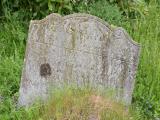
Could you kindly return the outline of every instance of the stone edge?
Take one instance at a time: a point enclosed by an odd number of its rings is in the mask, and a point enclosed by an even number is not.
[[[55,13],[53,13],[40,20],[31,20],[30,25],[33,24],[38,24],[45,23],[49,18],[53,17],[57,17],[57,18],[65,20],[66,19],[70,19],[76,17],[88,17],[89,19],[93,19],[101,23],[111,30],[111,31],[118,30],[122,30],[125,35],[128,36],[129,40],[129,42],[138,47],[139,48],[141,47],[140,43],[137,42],[132,39],[131,37],[124,28],[120,27],[113,28],[105,21],[93,15],[88,14],[84,13],[75,13],[68,15],[64,16],[60,16],[62,15]]]

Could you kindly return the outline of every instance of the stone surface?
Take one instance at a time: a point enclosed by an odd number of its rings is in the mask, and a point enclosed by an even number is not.
[[[116,98],[123,101],[127,104],[131,104],[132,93],[134,86],[134,78],[138,62],[139,52],[140,47],[138,43],[134,42],[132,39],[123,28],[111,28],[110,25],[98,18],[87,14],[74,14],[63,17],[57,14],[52,14],[41,20],[37,20],[31,21],[30,25],[25,58],[24,63],[24,67],[21,80],[19,103],[21,106],[25,105],[29,105],[37,99],[46,100],[50,92],[52,87],[62,87],[64,84],[75,85],[79,87],[87,85],[97,88],[110,88],[115,89],[116,93]]]

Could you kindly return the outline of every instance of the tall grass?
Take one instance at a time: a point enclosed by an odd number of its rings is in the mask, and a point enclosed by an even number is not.
[[[132,25],[127,24],[126,28],[134,39],[141,43],[141,51],[139,64],[134,92],[133,99],[133,103],[135,103],[144,114],[152,118],[156,117],[160,117],[160,10],[159,6],[153,3],[149,5],[148,10],[149,10],[148,15],[144,17],[146,18],[140,19],[136,19]]]
[[[54,89],[54,93],[50,98],[47,103],[44,103],[38,102],[30,107],[31,108],[22,108],[16,109],[15,104],[12,104],[12,100],[10,99],[5,100],[3,104],[0,104],[0,110],[1,114],[0,115],[0,119],[7,120],[12,120],[10,119],[17,120],[23,120],[21,119],[28,120],[89,120],[93,119],[100,120],[140,120],[142,119],[142,117],[136,116],[134,111],[131,112],[131,111],[121,104],[115,101],[108,96],[104,94],[102,94],[95,90],[87,88],[77,88],[73,87],[69,86],[71,87],[65,87],[61,89],[57,89],[57,88]]]
[[[11,96],[18,91],[19,87],[20,77],[21,73],[21,69],[23,61],[24,52],[26,35],[26,28],[24,27],[23,26],[22,22],[21,22],[17,20],[13,19],[10,21],[4,22],[0,24],[0,63],[0,95]]]

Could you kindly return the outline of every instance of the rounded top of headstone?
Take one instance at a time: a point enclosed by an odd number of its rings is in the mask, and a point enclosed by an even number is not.
[[[140,43],[137,42],[132,39],[131,37],[124,28],[120,27],[115,27],[117,28],[113,29],[113,35],[117,35],[121,36],[123,34],[126,38],[131,44],[136,46],[139,47],[141,46]]]
[[[121,27],[114,27],[114,28],[105,21],[93,15],[88,14],[84,13],[76,13],[64,16],[60,16],[62,15],[55,13],[53,13],[40,20],[31,20],[31,24],[42,24],[48,21],[48,20],[52,20],[53,18],[53,20],[57,19],[60,20],[64,20],[78,18],[85,18],[94,20],[102,24],[108,28],[110,30],[114,32],[111,32],[115,34],[119,34],[121,33],[128,37],[129,38],[127,38],[130,43],[137,47],[140,47],[140,44],[132,39],[125,29],[124,29]]]
[[[84,13],[76,13],[64,16],[62,16],[56,13],[53,13],[40,20],[31,20],[31,23],[34,24],[38,24],[46,22],[48,19],[53,19],[51,18],[55,19],[55,18],[60,19],[67,20],[65,19],[77,18],[78,17],[91,19],[95,20],[103,24],[111,30],[112,30],[111,26],[105,21],[93,15],[88,14]]]

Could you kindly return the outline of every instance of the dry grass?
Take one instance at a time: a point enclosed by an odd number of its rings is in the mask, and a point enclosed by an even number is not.
[[[127,110],[125,106],[115,101],[109,97],[103,96],[99,94],[89,90],[90,91],[82,90],[76,90],[78,89],[70,90],[65,90],[65,92],[59,93],[57,94],[59,95],[54,95],[50,100],[48,104],[43,106],[39,110],[41,114],[40,115],[40,120],[129,120],[131,115],[130,116],[129,110]]]

